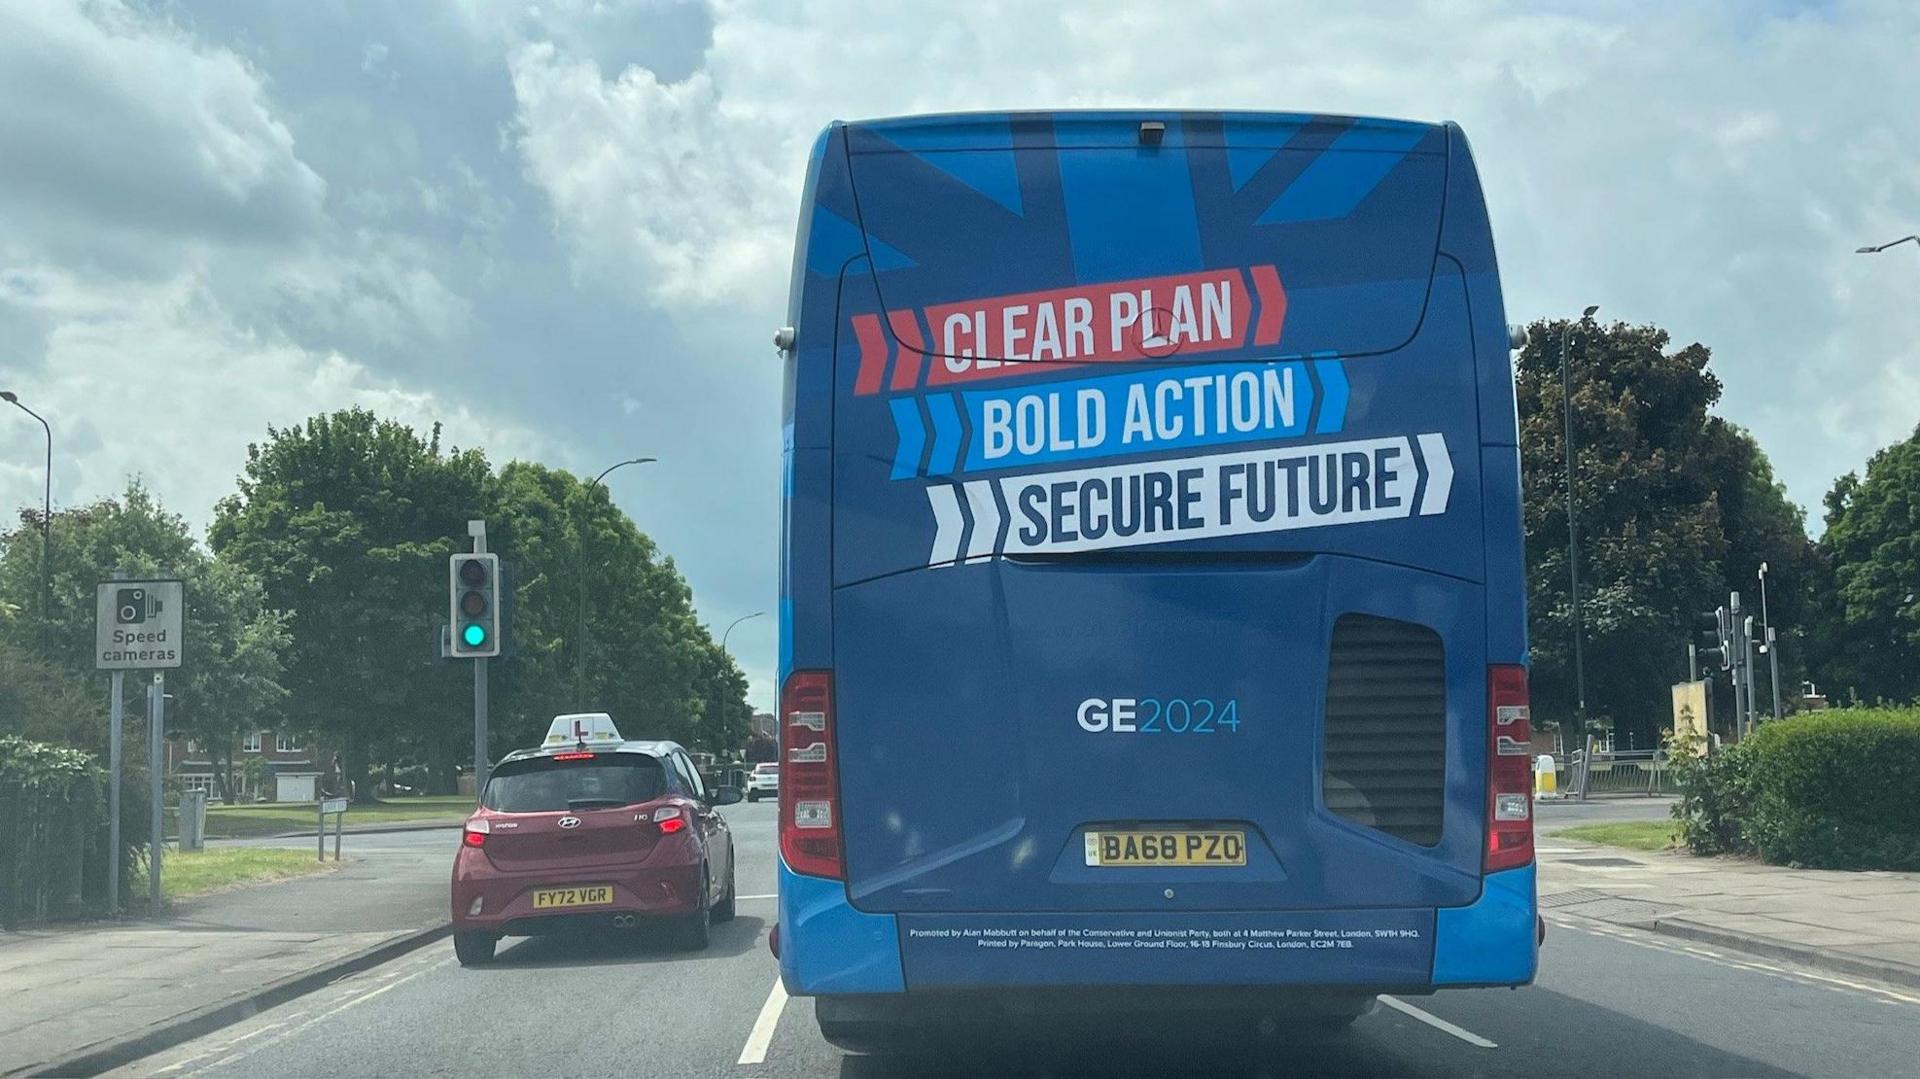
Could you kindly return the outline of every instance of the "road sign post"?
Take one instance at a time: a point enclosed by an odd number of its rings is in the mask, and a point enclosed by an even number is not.
[[[109,734],[109,864],[107,874],[110,912],[119,910],[120,843],[120,802],[123,765],[124,671],[155,671],[148,693],[150,787],[149,886],[150,914],[160,915],[163,818],[165,691],[163,670],[181,666],[185,604],[185,583],[177,579],[131,580],[116,570],[113,579],[96,585],[95,669],[111,672],[111,728]]]
[[[115,669],[110,676],[111,690],[109,746],[109,834],[107,875],[108,914],[117,914],[120,909],[121,837],[121,800],[124,711],[123,702],[123,686],[124,672]]]
[[[148,855],[149,917],[158,918],[162,912],[162,872],[164,837],[163,797],[165,677],[163,672],[155,671],[148,689],[150,747],[150,839]]]
[[[349,806],[349,799],[342,797],[322,798],[317,804],[316,851],[318,861],[325,862],[326,818],[330,815],[334,816],[334,861],[339,862],[341,858],[341,840],[344,816]]]

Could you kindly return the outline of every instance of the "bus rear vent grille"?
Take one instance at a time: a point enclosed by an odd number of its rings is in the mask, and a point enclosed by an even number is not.
[[[1326,807],[1338,816],[1426,847],[1440,840],[1445,792],[1446,709],[1444,648],[1439,634],[1425,626],[1367,615],[1345,613],[1335,623],[1330,650],[1321,784]]]

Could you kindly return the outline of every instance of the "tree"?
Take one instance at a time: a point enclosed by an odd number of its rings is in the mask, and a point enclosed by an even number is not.
[[[264,589],[258,579],[228,562],[210,558],[189,586],[187,675],[176,690],[169,726],[207,746],[219,792],[224,801],[233,802],[238,792],[233,757],[234,744],[247,732],[286,725],[281,708],[289,696],[281,683],[284,656],[290,644],[290,613],[267,609]]]
[[[107,499],[54,514],[53,607],[40,668],[15,656],[25,677],[39,669],[33,699],[45,701],[38,714],[86,726],[57,730],[40,720],[37,737],[63,740],[104,756],[107,744],[105,710],[97,705],[81,710],[69,707],[49,679],[80,686],[82,698],[104,699],[103,692],[86,693],[85,682],[92,676],[96,587],[118,568],[132,577],[176,577],[184,579],[187,599],[180,668],[168,678],[170,732],[205,742],[215,751],[222,792],[231,795],[230,744],[242,732],[273,724],[284,692],[279,682],[282,655],[287,646],[287,614],[268,608],[260,582],[238,567],[215,560],[194,539],[184,517],[168,511],[137,481],[132,481],[119,499]],[[16,652],[40,647],[39,604],[19,601],[39,594],[37,545],[18,544],[0,539],[0,597],[16,612],[5,621]],[[138,716],[140,709],[133,703],[127,713]]]
[[[1775,479],[1769,460],[1746,430],[1716,420],[1709,423],[1710,455],[1701,463],[1715,479],[1727,549],[1723,562],[1723,582],[1705,611],[1725,601],[1725,592],[1740,591],[1743,609],[1754,617],[1756,642],[1760,639],[1763,607],[1757,572],[1763,563],[1767,568],[1764,611],[1778,634],[1781,697],[1786,706],[1796,705],[1806,665],[1807,636],[1815,626],[1814,584],[1817,578],[1818,552],[1806,531],[1804,510],[1788,498],[1784,486]],[[1762,714],[1771,714],[1770,670],[1764,657],[1754,656],[1759,685],[1754,701]],[[1731,720],[1731,694],[1726,694],[1724,714]]]
[[[467,520],[486,516],[489,468],[478,450],[442,452],[438,425],[424,438],[403,424],[380,420],[364,409],[351,408],[282,430],[269,428],[267,442],[250,446],[238,492],[219,502],[209,537],[216,553],[259,577],[271,605],[293,611],[286,674],[286,712],[294,725],[339,747],[343,764],[363,801],[374,797],[368,769],[374,753],[418,752],[436,766],[432,773],[446,778],[465,753],[464,670],[431,663],[432,638],[445,614],[446,558],[465,541]]]
[[[1822,579],[1821,637],[1816,653],[1822,675],[1839,695],[1867,700],[1911,701],[1920,696],[1920,552],[1920,429],[1907,439],[1878,451],[1868,462],[1864,479],[1851,472],[1839,478],[1825,499],[1826,529],[1820,543]]]
[[[1611,726],[1621,743],[1650,747],[1669,720],[1668,685],[1685,677],[1686,649],[1695,613],[1721,604],[1729,586],[1751,593],[1759,561],[1769,561],[1769,600],[1779,605],[1774,618],[1802,615],[1811,559],[1799,513],[1773,480],[1767,460],[1747,433],[1708,413],[1721,394],[1706,347],[1697,343],[1670,352],[1665,330],[1617,323],[1609,327],[1587,326],[1574,332],[1569,363],[1573,384],[1574,468],[1589,716]],[[1567,482],[1559,358],[1566,322],[1536,322],[1516,363],[1528,570],[1533,697],[1536,715],[1563,722],[1574,713],[1573,636],[1566,517]]]
[[[694,747],[725,753],[740,747],[750,715],[744,675],[717,648],[694,614],[690,589],[673,564],[597,486],[591,493],[570,473],[523,461],[503,466],[494,486],[493,546],[513,569],[514,612],[493,729],[496,750],[536,743],[554,714],[571,710],[608,711],[628,737],[674,739]],[[584,659],[587,677],[584,697],[575,689],[576,656]],[[582,585],[586,600],[587,631],[583,641],[578,626]]]
[[[87,747],[105,744],[108,721],[103,694],[91,692],[85,677],[52,665],[10,639],[0,635],[0,735],[16,735],[40,742],[61,742]]]
[[[754,731],[750,739],[743,758],[750,763],[774,762],[778,760],[779,753],[777,741],[771,736]]]

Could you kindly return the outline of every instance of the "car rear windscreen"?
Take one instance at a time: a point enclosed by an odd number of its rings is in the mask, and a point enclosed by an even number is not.
[[[640,754],[599,754],[587,759],[536,758],[503,763],[487,783],[483,800],[485,808],[508,813],[560,812],[588,805],[619,806],[651,801],[665,793],[664,769],[656,758]]]

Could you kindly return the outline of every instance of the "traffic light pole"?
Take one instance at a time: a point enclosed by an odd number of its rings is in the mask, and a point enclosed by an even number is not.
[[[485,786],[489,764],[488,755],[488,661],[485,656],[473,659],[474,741],[473,760],[474,796],[478,801]],[[469,520],[468,527],[474,554],[487,554],[485,520]]]

